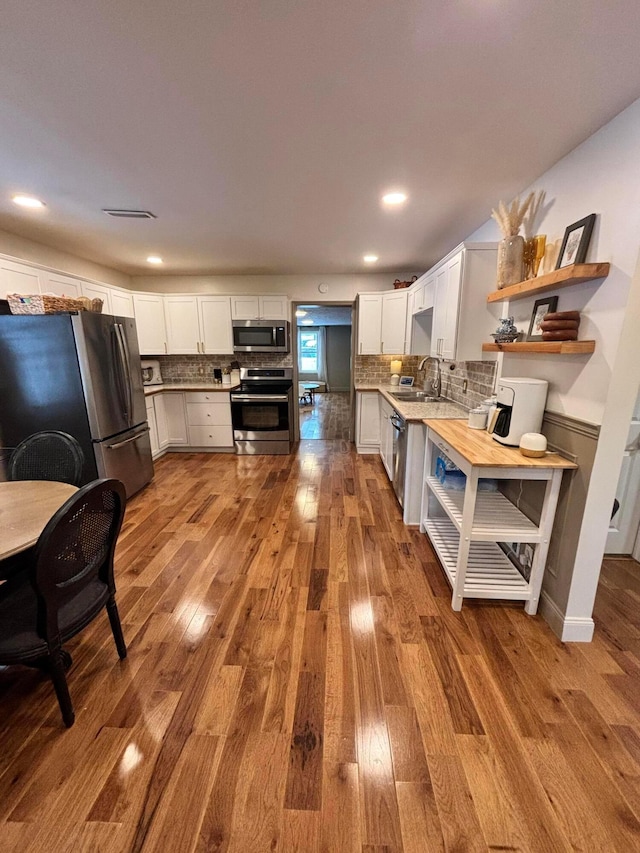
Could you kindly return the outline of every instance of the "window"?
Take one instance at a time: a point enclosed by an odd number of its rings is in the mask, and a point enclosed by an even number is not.
[[[318,369],[318,334],[317,330],[299,330],[299,371],[302,373],[317,373]]]

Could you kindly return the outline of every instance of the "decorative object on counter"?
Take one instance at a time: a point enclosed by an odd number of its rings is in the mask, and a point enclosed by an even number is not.
[[[580,264],[585,262],[587,251],[591,237],[596,217],[594,213],[574,223],[566,228],[556,267],[557,269],[574,264]]]
[[[496,343],[502,343],[513,342],[519,339],[521,332],[514,326],[514,317],[512,316],[500,319],[499,325],[495,333],[492,333],[491,336]]]
[[[558,300],[558,296],[550,296],[538,300],[534,303],[527,337],[527,341],[543,341],[541,325],[546,314],[554,312],[557,306]]]
[[[530,432],[522,435],[519,445],[519,451],[524,456],[534,458],[539,458],[545,456],[547,448],[547,439],[543,434]]]
[[[543,341],[572,341],[577,340],[580,321],[580,311],[567,311],[565,312],[554,312],[545,314],[543,320],[540,324]]]
[[[222,383],[222,369],[220,368],[214,368],[213,371],[214,381],[218,383]]]
[[[485,430],[487,426],[488,411],[486,407],[480,406],[469,411],[468,420],[468,425],[470,429]]]
[[[400,375],[402,368],[402,361],[399,359],[392,359],[390,363],[391,379],[390,384],[394,386],[398,385],[400,380]]]
[[[396,279],[393,283],[394,289],[400,289],[409,287],[412,284],[418,279],[418,275],[414,275],[410,281],[403,281]]]
[[[414,383],[414,376],[401,376],[399,380],[399,385],[405,387],[412,387]]]
[[[231,375],[229,366],[222,368],[222,385],[231,385]]]
[[[500,289],[506,286],[522,281],[523,273],[524,239],[519,233],[524,218],[534,197],[534,193],[530,193],[521,206],[519,196],[514,199],[508,209],[501,200],[497,210],[492,210],[492,215],[504,236],[498,247],[497,276],[497,288]]]

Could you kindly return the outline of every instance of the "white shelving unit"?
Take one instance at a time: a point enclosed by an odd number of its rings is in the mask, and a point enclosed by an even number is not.
[[[452,608],[460,611],[464,597],[525,601],[525,611],[531,615],[536,613],[563,470],[577,466],[553,453],[543,459],[529,460],[516,450],[498,445],[484,432],[468,430],[464,421],[428,421],[420,530],[428,535],[453,591]],[[539,480],[547,482],[539,524],[529,518],[500,491],[484,491],[478,488],[480,478],[504,480]],[[443,452],[467,477],[464,491],[445,488],[434,475],[436,459]],[[525,579],[500,546],[500,543],[531,543],[535,549],[529,580]]]

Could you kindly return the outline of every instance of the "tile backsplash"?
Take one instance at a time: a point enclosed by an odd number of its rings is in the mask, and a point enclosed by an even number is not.
[[[157,357],[164,382],[177,384],[212,380],[214,368],[224,368],[229,366],[231,361],[238,361],[241,367],[293,367],[292,354],[256,353],[240,353],[227,355],[199,355],[161,356]]]
[[[355,384],[388,384],[391,376],[390,363],[392,359],[400,359],[402,363],[401,374],[416,377],[417,373],[417,367],[422,357],[407,355],[400,356],[386,355],[373,355],[369,356],[355,355],[354,380]]]
[[[466,362],[441,362],[442,396],[447,398],[467,408],[473,408],[485,399],[492,396],[495,382],[496,362],[484,361],[470,361]],[[431,360],[426,366],[429,379],[435,378],[435,365]],[[464,389],[466,380],[466,392]]]

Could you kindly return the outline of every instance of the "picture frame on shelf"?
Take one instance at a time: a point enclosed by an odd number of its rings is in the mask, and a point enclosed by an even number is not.
[[[542,298],[535,301],[532,313],[528,333],[526,339],[528,341],[542,341],[543,339],[540,324],[547,313],[555,312],[558,304],[558,295]]]
[[[558,256],[556,267],[558,269],[574,264],[581,264],[585,262],[587,252],[596,218],[596,214],[593,213],[567,227],[564,236]]]

